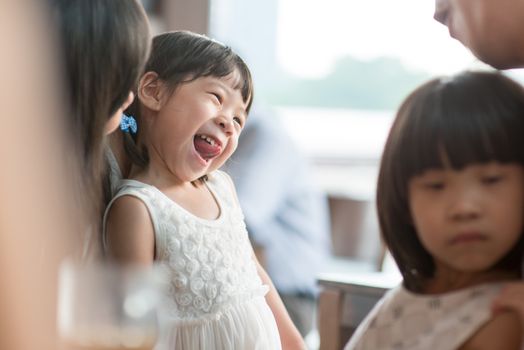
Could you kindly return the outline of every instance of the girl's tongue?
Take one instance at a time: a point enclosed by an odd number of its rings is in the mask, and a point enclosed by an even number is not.
[[[196,150],[203,159],[208,160],[215,157],[219,155],[221,151],[221,147],[217,144],[211,138],[202,136],[197,134],[194,138],[194,146]]]

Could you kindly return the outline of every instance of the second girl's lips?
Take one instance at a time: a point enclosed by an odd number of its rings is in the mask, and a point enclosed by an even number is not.
[[[217,156],[221,153],[222,149],[221,141],[210,135],[202,134],[197,134],[194,138],[194,147],[197,152],[203,159],[207,161]]]
[[[460,233],[456,235],[449,241],[451,245],[457,244],[468,243],[483,241],[487,240],[487,236],[484,235],[478,232],[474,232],[473,231],[469,232],[466,232]]]

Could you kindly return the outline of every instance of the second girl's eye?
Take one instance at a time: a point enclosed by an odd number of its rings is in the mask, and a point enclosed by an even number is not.
[[[490,176],[485,176],[481,178],[482,183],[486,184],[487,185],[492,185],[497,183],[501,181],[504,178],[500,175],[488,175]]]
[[[444,182],[436,181],[432,181],[434,182],[428,182],[424,184],[424,187],[429,190],[432,191],[439,191],[443,189],[444,189],[445,185]]]

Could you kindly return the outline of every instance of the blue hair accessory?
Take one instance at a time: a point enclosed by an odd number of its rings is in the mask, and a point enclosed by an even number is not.
[[[124,132],[130,132],[134,134],[136,134],[138,129],[136,121],[134,117],[132,116],[128,116],[124,114],[122,114],[122,116],[120,124],[120,129]]]

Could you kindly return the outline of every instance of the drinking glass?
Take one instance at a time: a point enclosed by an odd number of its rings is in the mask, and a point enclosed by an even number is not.
[[[104,262],[81,264],[68,261],[61,266],[59,278],[58,329],[63,349],[72,350],[153,350],[159,331],[157,316],[157,311],[163,296],[163,273],[158,267],[154,266],[150,268],[125,266]]]

